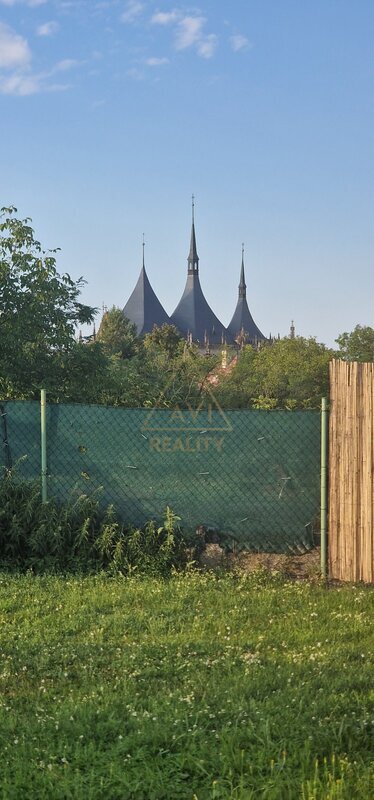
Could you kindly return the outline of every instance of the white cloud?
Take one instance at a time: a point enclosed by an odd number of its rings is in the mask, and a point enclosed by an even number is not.
[[[125,11],[122,13],[120,18],[122,22],[129,24],[135,22],[142,12],[144,8],[144,4],[138,0],[128,0]]]
[[[213,57],[215,51],[218,44],[218,38],[215,34],[211,34],[198,41],[197,46],[197,51],[199,55],[207,59]]]
[[[13,31],[10,27],[3,23],[0,23],[0,68],[6,68],[4,69],[25,67],[31,62],[31,52],[27,41],[21,36]]]
[[[155,67],[168,64],[169,63],[169,59],[165,57],[153,57],[149,58],[145,61],[146,65],[151,67]]]
[[[44,89],[43,90],[50,93],[53,92],[61,92],[66,91],[72,88],[72,84],[48,84],[43,87],[40,87],[40,90]]]
[[[14,95],[20,97],[34,95],[43,92],[48,92],[65,91],[72,87],[69,85],[56,83],[52,84],[47,81],[49,74],[38,74],[18,73],[16,72],[11,75],[6,77],[0,75],[0,94]]]
[[[4,94],[12,95],[25,96],[35,94],[40,91],[40,85],[37,77],[20,74],[16,73],[8,77],[0,77],[0,92]]]
[[[84,63],[73,59],[64,59],[58,62],[47,71],[35,73],[31,70],[31,54],[27,46],[26,55],[24,50],[2,48],[4,27],[8,36],[9,30],[5,26],[0,24],[0,70],[2,67],[2,74],[0,71],[0,94],[19,96],[28,96],[43,92],[50,92],[65,91],[71,88],[71,84],[53,83],[49,80],[56,74],[64,73]],[[13,33],[13,40],[21,38]],[[8,70],[8,74],[4,74],[4,70]],[[9,36],[5,41],[9,42]]]
[[[249,47],[250,43],[248,39],[242,35],[238,34],[230,37],[230,43],[232,48],[234,52],[238,52]]]
[[[0,4],[6,6],[10,7],[15,5],[19,3],[23,3],[28,6],[31,7],[37,7],[42,5],[49,1],[47,0],[0,0]]]
[[[64,72],[78,66],[80,62],[76,60],[72,59],[65,59],[58,62],[57,63],[52,69],[49,74],[53,74],[57,72]]]
[[[168,25],[175,22],[180,18],[180,13],[176,10],[169,12],[157,12],[153,15],[151,19],[151,23],[155,24],[164,25]]]
[[[126,75],[131,79],[139,81],[144,79],[144,75],[142,71],[135,67],[128,70],[127,69]]]
[[[202,29],[206,21],[204,17],[186,16],[178,22],[175,44],[176,50],[182,50],[190,47],[198,42],[202,35]]]
[[[168,12],[155,12],[151,18],[151,23],[163,26],[172,25],[175,36],[174,39],[174,46],[177,51],[183,50],[194,47],[199,56],[207,59],[211,58],[214,54],[218,44],[218,37],[212,33],[204,36],[204,27],[206,23],[207,19],[198,13],[183,15],[178,9],[174,9]]]
[[[50,21],[45,23],[38,26],[36,31],[38,36],[44,37],[48,37],[54,34],[58,31],[59,27],[58,23],[55,21]]]

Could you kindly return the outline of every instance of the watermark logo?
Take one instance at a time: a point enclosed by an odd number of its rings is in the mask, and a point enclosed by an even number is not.
[[[196,407],[187,403],[183,406],[177,404],[172,409],[154,408],[150,410],[141,430],[148,440],[150,450],[154,452],[170,452],[201,453],[214,452],[219,453],[223,451],[226,434],[232,431],[232,424],[209,389],[204,397]]]

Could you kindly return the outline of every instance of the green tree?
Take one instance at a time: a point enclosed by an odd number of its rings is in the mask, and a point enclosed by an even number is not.
[[[344,360],[364,362],[369,362],[374,360],[374,331],[373,327],[357,325],[351,333],[344,332],[336,339],[339,349],[338,355]]]
[[[116,355],[123,359],[131,358],[135,354],[137,338],[136,326],[126,318],[123,312],[120,308],[113,306],[110,310],[105,312],[102,319],[97,336],[97,341],[101,343],[105,351],[109,355]]]
[[[296,337],[277,340],[271,345],[267,345],[256,351],[247,346],[239,356],[237,364],[228,376],[224,378],[215,391],[217,398],[222,405],[235,408],[246,407],[270,409],[275,408],[319,408],[321,397],[328,395],[328,363],[334,355],[333,351],[313,338]]]
[[[0,215],[0,392],[3,397],[31,397],[42,386],[48,389],[57,385],[60,379],[66,357],[75,346],[76,325],[93,322],[94,309],[78,301],[83,283],[82,277],[75,281],[67,274],[59,275],[56,266],[55,251],[45,252],[34,236],[29,219],[20,220],[15,217],[16,208],[2,208]]]
[[[160,352],[161,351],[165,352],[171,358],[175,357],[183,351],[184,345],[184,341],[175,326],[167,324],[163,324],[162,326],[154,326],[152,331],[144,336],[144,347],[148,350],[155,348]]]
[[[111,383],[111,361],[104,352],[100,344],[96,342],[85,343],[75,342],[60,364],[58,384],[49,387],[48,399],[59,402],[97,403],[105,402],[107,388]]]

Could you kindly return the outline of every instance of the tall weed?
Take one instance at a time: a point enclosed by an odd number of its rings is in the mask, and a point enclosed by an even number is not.
[[[101,509],[98,495],[87,496],[83,494],[73,501],[63,505],[52,499],[42,504],[39,485],[34,482],[19,480],[12,470],[5,470],[0,481],[0,567],[20,571],[31,569],[36,572],[88,572],[106,570],[113,573],[169,576],[172,571],[183,568],[187,562],[186,547],[177,516],[167,507],[163,526],[158,526],[152,519],[142,528],[127,526],[119,520],[113,505]]]

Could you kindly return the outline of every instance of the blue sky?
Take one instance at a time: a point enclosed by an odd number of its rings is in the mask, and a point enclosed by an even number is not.
[[[229,322],[236,304],[242,241],[245,245],[247,292],[253,318],[264,333],[287,334],[293,318],[297,333],[332,344],[338,334],[359,324],[373,325],[374,257],[374,113],[374,0],[204,0],[195,4],[142,0],[0,0],[0,205],[16,205],[21,216],[31,216],[38,237],[46,248],[59,246],[58,269],[87,280],[82,299],[93,305],[124,305],[139,275],[144,231],[148,277],[168,313],[173,313],[185,284],[190,231],[192,192],[196,197],[195,217],[202,286],[209,303],[225,325]]]

